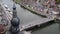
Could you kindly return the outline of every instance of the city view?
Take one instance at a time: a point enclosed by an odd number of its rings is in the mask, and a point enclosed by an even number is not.
[[[0,34],[60,34],[60,0],[0,0]]]

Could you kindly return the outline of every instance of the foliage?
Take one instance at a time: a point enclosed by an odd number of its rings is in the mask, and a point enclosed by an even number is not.
[[[54,0],[57,2],[55,3],[60,3],[60,0]]]

